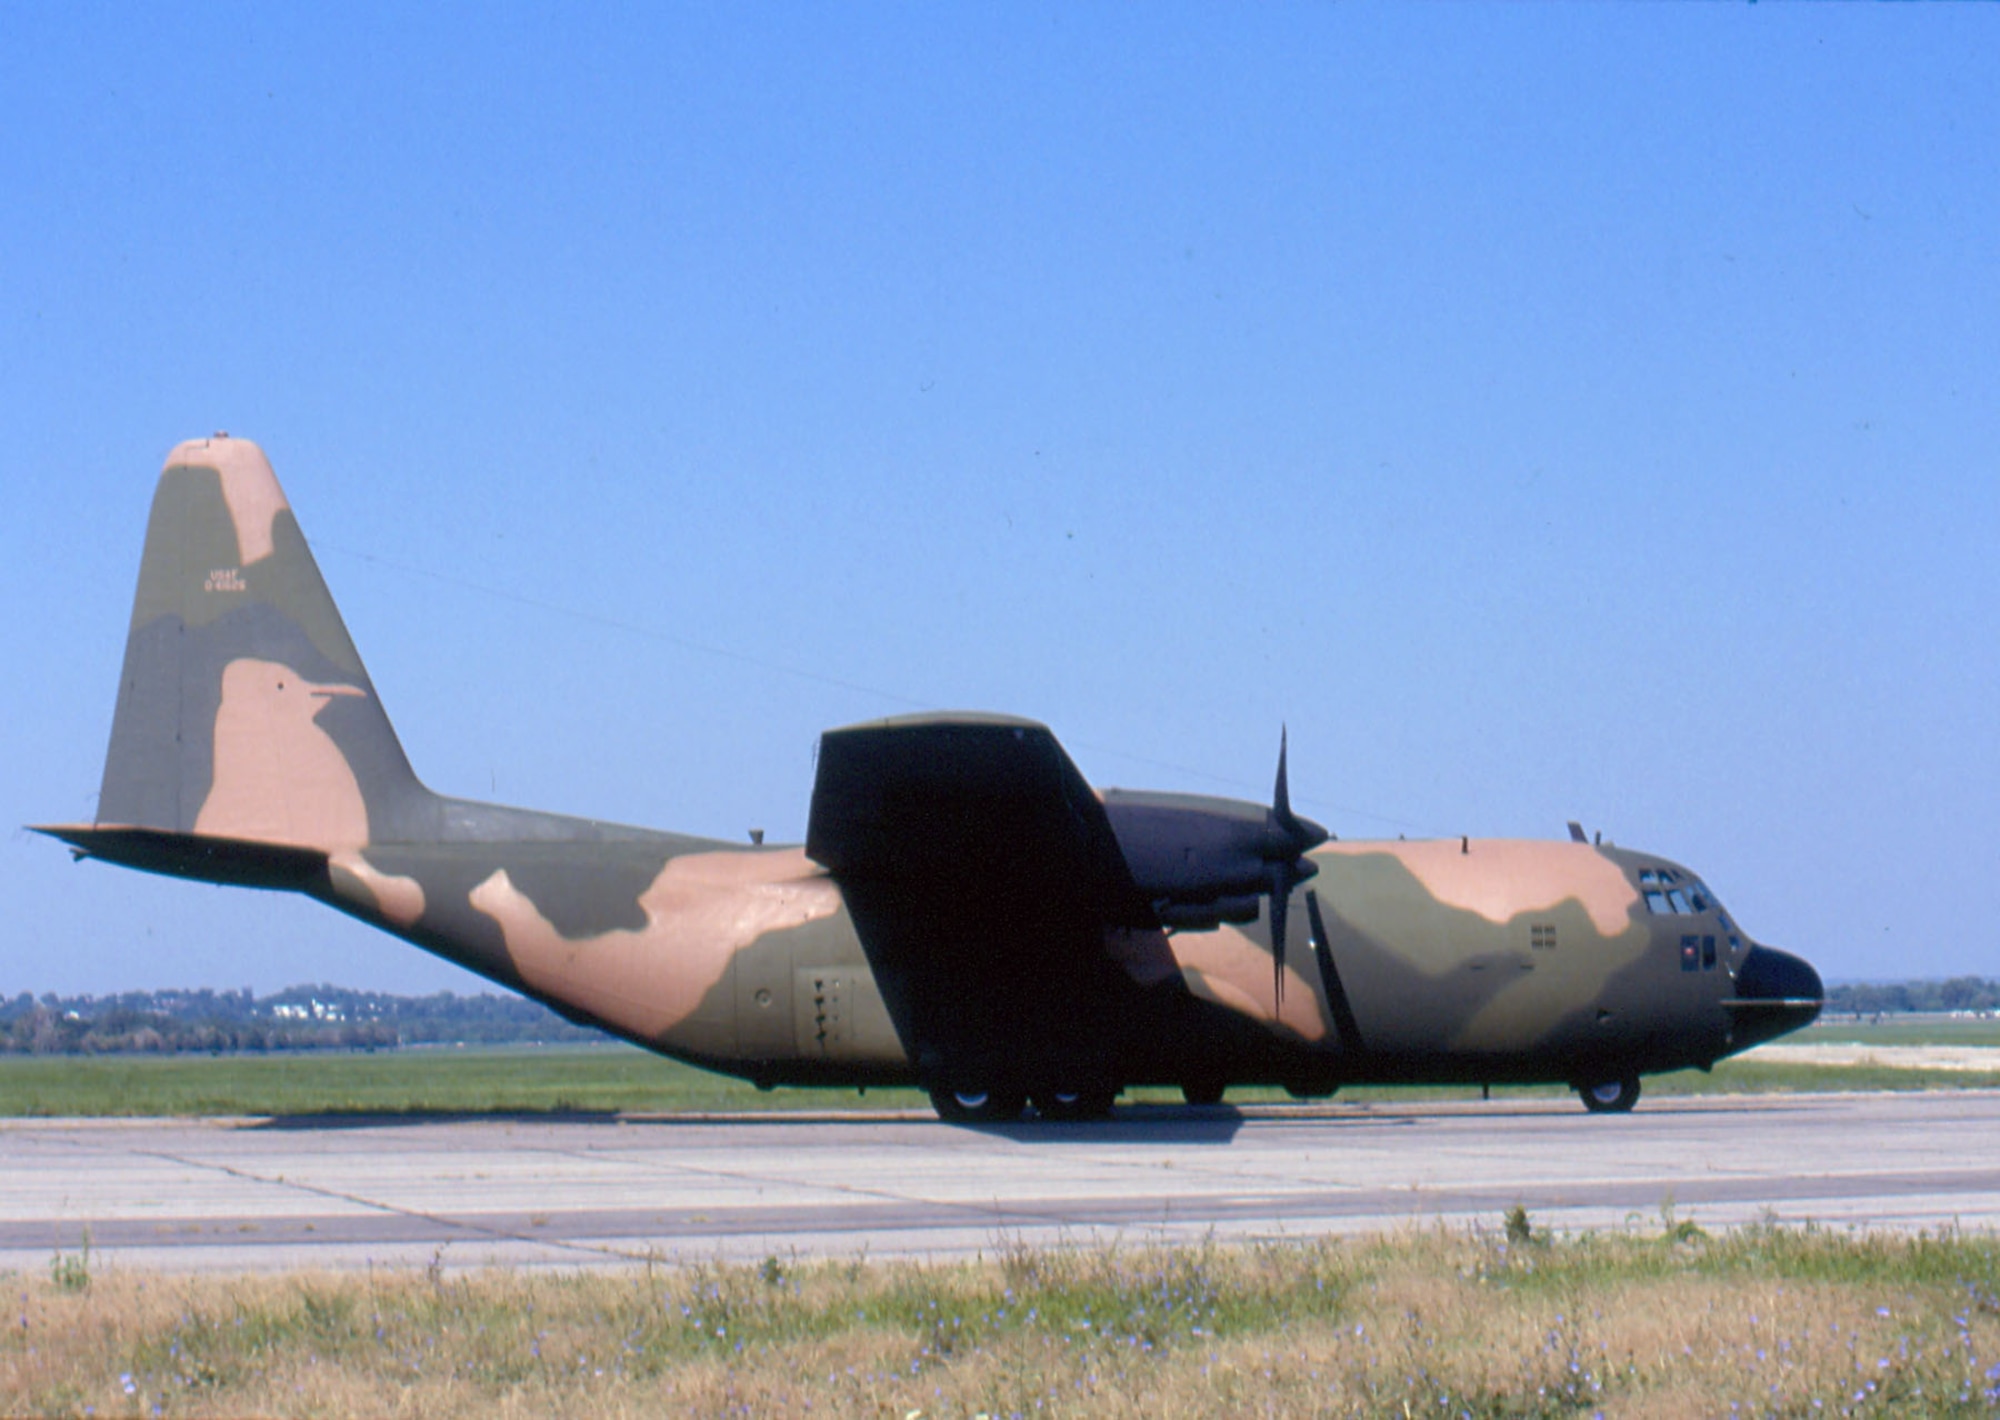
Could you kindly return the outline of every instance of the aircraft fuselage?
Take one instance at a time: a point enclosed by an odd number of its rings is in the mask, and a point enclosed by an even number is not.
[[[1579,1083],[1709,1064],[1810,1019],[1799,993],[1760,1002],[1739,992],[1738,976],[1753,952],[1798,961],[1752,943],[1691,872],[1663,859],[1623,849],[1537,840],[1333,842],[1314,851],[1325,942],[1295,901],[1282,991],[1274,991],[1269,917],[1197,931],[1109,929],[1135,1012],[1169,982],[1258,1029],[1160,1041],[1146,1028],[1122,1032],[1137,1042],[1118,1063],[1122,1083],[1172,1085],[1208,1078],[1319,1089],[1340,1084],[1427,1081]],[[651,1049],[766,1084],[919,1084],[838,884],[794,846],[743,847],[592,826],[603,838],[506,844],[371,847],[333,861],[321,898],[487,977]],[[1652,909],[1640,879],[1678,886],[1679,902],[1656,890]]]

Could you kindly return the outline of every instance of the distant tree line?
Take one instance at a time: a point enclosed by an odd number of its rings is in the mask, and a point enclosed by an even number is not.
[[[605,1040],[603,1033],[571,1023],[539,1004],[515,996],[486,993],[461,996],[448,991],[412,998],[324,985],[300,985],[261,997],[247,989],[138,991],[106,996],[19,995],[0,1002],[0,1053],[60,1054],[290,1051],[375,1049],[424,1044],[570,1043]]]
[[[1828,988],[1826,1010],[1828,1014],[1876,1015],[1880,1014],[1988,1012],[2000,1010],[2000,982],[1967,975],[1939,981],[1915,981],[1900,983],[1847,983]]]

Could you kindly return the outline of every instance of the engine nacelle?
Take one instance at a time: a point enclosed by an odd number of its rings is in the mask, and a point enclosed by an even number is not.
[[[1302,855],[1329,836],[1319,825],[1260,804],[1209,796],[1111,790],[1102,793],[1103,806],[1133,879],[1164,926],[1198,930],[1257,919],[1261,897],[1280,887],[1286,892],[1315,873],[1318,866]]]

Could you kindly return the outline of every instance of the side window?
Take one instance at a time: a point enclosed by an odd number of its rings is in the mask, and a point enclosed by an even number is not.
[[[1699,970],[1699,939],[1692,935],[1684,935],[1681,939],[1681,971],[1692,972]]]
[[[1667,901],[1665,895],[1657,889],[1647,889],[1644,895],[1649,913],[1657,915],[1664,914],[1668,911]]]
[[[1704,935],[1701,940],[1701,954],[1702,970],[1706,971],[1715,969],[1717,962],[1717,949],[1716,938],[1712,935]]]

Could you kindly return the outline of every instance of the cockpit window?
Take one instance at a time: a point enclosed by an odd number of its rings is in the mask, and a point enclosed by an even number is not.
[[[1724,931],[1735,930],[1722,913],[1713,893],[1698,879],[1667,868],[1643,868],[1638,871],[1638,883],[1649,913],[1656,915],[1689,915],[1716,912]]]

